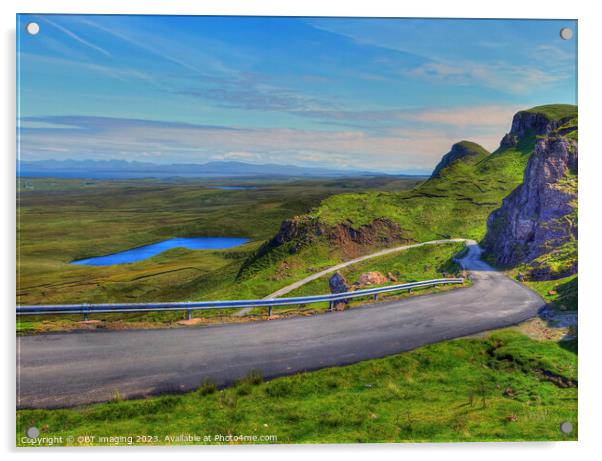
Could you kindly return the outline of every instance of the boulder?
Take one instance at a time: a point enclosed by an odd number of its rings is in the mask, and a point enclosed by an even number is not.
[[[389,282],[389,278],[388,278],[380,272],[376,271],[366,272],[360,275],[358,282],[359,282],[360,286],[381,285]]]
[[[329,285],[331,293],[335,294],[338,293],[344,293],[350,291],[351,287],[347,282],[345,278],[341,273],[337,271],[329,280]]]
[[[349,292],[353,290],[353,287],[349,285],[345,278],[341,273],[337,271],[329,280],[329,286],[332,294]],[[335,302],[334,307],[335,310],[344,310],[350,299],[343,299]]]

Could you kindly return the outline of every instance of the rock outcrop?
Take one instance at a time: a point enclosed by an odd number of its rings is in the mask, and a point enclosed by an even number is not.
[[[351,221],[334,225],[326,224],[316,217],[309,215],[302,215],[283,221],[277,234],[267,242],[251,257],[247,260],[239,272],[238,277],[242,277],[253,271],[255,267],[270,265],[289,256],[297,253],[303,249],[321,241],[326,242],[328,246],[339,251],[346,260],[374,251],[374,247],[388,247],[395,244],[410,243],[414,241],[407,238],[399,225],[390,219],[382,218],[374,219],[371,223],[355,227]]]
[[[282,222],[279,232],[268,243],[265,249],[271,249],[288,244],[289,253],[294,254],[301,248],[310,244],[315,238],[322,237],[328,240],[331,245],[342,250],[345,255],[351,257],[361,254],[362,247],[375,246],[387,246],[395,242],[406,243],[411,240],[404,238],[404,233],[398,224],[386,218],[375,219],[372,223],[355,228],[351,223],[344,223],[330,226],[311,216],[304,215],[288,219]]]
[[[439,178],[442,170],[454,163],[460,160],[471,163],[476,163],[489,155],[489,152],[487,151],[481,146],[475,143],[467,141],[462,141],[453,145],[450,151],[444,155],[433,171],[431,178]]]
[[[547,136],[571,120],[574,116],[569,116],[558,119],[553,119],[544,113],[533,110],[528,110],[524,111],[520,111],[514,115],[510,132],[503,137],[500,143],[501,148],[516,146],[521,138],[529,136]]]
[[[577,239],[577,183],[578,149],[577,142],[550,131],[556,124],[549,121],[539,114],[532,116],[520,111],[514,118],[512,132],[518,136],[523,135],[528,128],[549,136],[538,139],[533,153],[525,170],[523,183],[504,199],[502,206],[489,216],[487,224],[487,233],[483,243],[487,255],[493,257],[498,264],[510,266],[531,262]],[[569,263],[558,276],[569,275],[577,271],[577,261],[575,257],[573,262]],[[550,278],[545,270],[535,278]]]
[[[403,232],[397,223],[385,218],[375,219],[372,223],[354,228],[351,223],[339,224],[335,226],[329,226],[323,223],[318,219],[304,215],[283,221],[279,231],[272,240],[272,244],[279,245],[298,239],[305,239],[325,235],[329,240],[341,242],[351,241],[360,244],[371,245],[382,243],[388,243],[394,240],[403,239]]]
[[[385,275],[380,272],[376,271],[366,272],[361,274],[358,280],[358,284],[363,287],[373,285],[382,285],[388,283],[389,279]]]

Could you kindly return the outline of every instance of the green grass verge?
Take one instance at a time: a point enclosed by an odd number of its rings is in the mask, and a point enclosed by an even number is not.
[[[135,445],[137,435],[157,437],[153,444],[172,444],[174,436],[191,435],[210,436],[195,443],[216,443],[215,435],[236,435],[277,436],[268,443],[432,442],[479,441],[577,440],[577,356],[558,343],[534,341],[513,331],[499,331],[485,338],[470,338],[447,341],[382,359],[370,360],[346,367],[332,368],[275,379],[265,384],[257,373],[232,388],[218,390],[209,382],[200,383],[198,391],[186,394],[164,396],[135,401],[116,401],[73,409],[47,410],[23,410],[17,412],[17,445],[26,445],[25,430],[32,425],[42,429],[41,437],[62,436],[64,444],[76,444],[79,436],[96,436],[96,445],[100,436],[131,436]],[[576,431],[567,435],[558,431],[562,421],[571,421]]]
[[[338,271],[346,278],[347,282],[351,284],[357,281],[362,273],[370,271],[378,271],[386,275],[390,272],[398,281],[391,281],[383,285],[398,284],[445,277],[451,275],[459,275],[460,267],[452,261],[453,257],[461,252],[466,245],[457,242],[413,248],[360,262],[344,268]],[[310,282],[288,293],[282,297],[306,296],[330,293],[329,280],[333,272]],[[312,305],[276,307],[273,312],[280,315],[311,314],[322,312],[328,307],[328,303],[317,303]],[[458,288],[458,285],[443,286],[414,290],[413,295],[425,294]],[[409,295],[404,292],[380,294],[379,301],[403,298]],[[354,307],[372,302],[370,298],[352,299],[348,306]],[[265,309],[256,309],[250,314],[255,315],[265,315]],[[281,265],[287,266],[291,264],[289,260]],[[370,288],[378,286],[373,284]]]
[[[362,273],[370,271],[379,271],[386,276],[389,272],[397,278],[397,282],[390,282],[390,284],[397,283],[408,283],[416,281],[441,278],[445,275],[456,275],[460,269],[452,260],[453,256],[459,253],[464,247],[464,243],[447,243],[449,244],[431,245],[414,248],[377,258],[367,260],[344,268],[339,271],[346,279],[349,284],[357,281]],[[306,296],[330,292],[328,281],[333,274],[328,274],[301,287],[291,292],[285,296]]]
[[[524,283],[535,291],[539,293],[552,308],[558,311],[578,311],[578,275],[576,274],[571,276],[549,281],[528,281]]]

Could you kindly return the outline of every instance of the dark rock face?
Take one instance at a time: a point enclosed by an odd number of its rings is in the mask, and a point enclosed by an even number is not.
[[[455,162],[462,159],[465,159],[472,156],[475,157],[479,156],[480,153],[470,148],[469,143],[464,142],[460,142],[453,145],[451,149],[448,153],[444,155],[433,171],[431,178],[436,178],[440,177],[440,174],[443,169]]]
[[[502,139],[500,143],[500,147],[504,148],[509,147],[513,147],[517,145],[518,143],[518,136],[514,135],[510,133],[506,133]]]
[[[405,233],[397,223],[386,218],[377,218],[369,224],[353,227],[353,223],[350,221],[332,226],[324,223],[317,218],[307,215],[301,215],[282,222],[278,233],[270,240],[260,247],[258,251],[246,261],[239,272],[238,277],[243,277],[250,272],[253,265],[260,264],[263,259],[271,264],[314,244],[317,239],[325,239],[328,245],[339,250],[347,258],[353,258],[366,253],[373,247],[386,247],[394,244],[409,243],[414,241],[405,237]]]
[[[505,135],[501,140],[500,147],[509,147],[517,145],[519,139],[529,135],[530,134],[538,136],[547,136],[560,126],[567,122],[570,118],[562,119],[557,121],[551,120],[543,114],[526,111],[520,111],[514,115],[510,132]]]
[[[504,199],[502,206],[489,216],[487,224],[487,234],[483,242],[486,253],[493,256],[498,264],[507,265],[515,265],[532,261],[536,258],[557,248],[566,243],[577,239],[577,222],[575,214],[577,203],[577,181],[578,149],[577,142],[555,135],[537,140],[534,152],[529,160],[524,175],[523,183]],[[541,118],[535,117],[529,122],[539,130],[547,130]],[[514,117],[518,129],[525,119]],[[576,260],[574,266],[568,270],[568,275],[577,271]],[[545,278],[545,274],[540,274],[540,278]]]
[[[341,249],[348,255],[354,256],[361,253],[361,247],[377,245],[384,246],[397,242],[409,242],[404,237],[403,232],[398,224],[388,219],[382,218],[375,219],[372,223],[355,228],[349,223],[339,224],[335,226],[330,226],[323,223],[318,219],[306,216],[297,216],[283,221],[279,231],[268,244],[268,248],[274,248],[291,242],[295,243],[289,250],[292,254],[302,247],[308,245],[315,237],[325,236],[331,244]]]

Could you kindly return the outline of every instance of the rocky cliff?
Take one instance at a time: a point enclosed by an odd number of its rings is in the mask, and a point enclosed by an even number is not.
[[[514,118],[511,132],[502,139],[502,144],[515,137],[519,138],[530,133],[538,135],[533,155],[529,159],[522,184],[503,200],[502,206],[490,215],[487,222],[487,233],[482,243],[486,254],[499,264],[509,266],[528,264],[533,279],[546,279],[566,276],[577,272],[576,242],[578,229],[577,220],[577,182],[578,148],[576,137],[576,122],[572,123],[573,119],[551,120],[543,114],[525,112],[517,113]]]
[[[283,221],[277,234],[268,242],[267,247],[272,248],[288,244],[293,244],[288,247],[289,253],[295,253],[301,247],[305,246],[317,238],[322,237],[340,248],[351,250],[354,245],[367,245],[371,246],[386,245],[396,241],[409,241],[404,238],[402,230],[399,225],[385,218],[375,219],[371,224],[353,227],[352,223],[339,224],[335,226],[329,226],[323,223],[318,218],[302,215]]]
[[[546,136],[562,127],[575,118],[574,114],[557,117],[543,110],[540,106],[529,110],[520,111],[514,115],[510,132],[503,137],[500,144],[500,148],[515,146],[521,138],[532,136]],[[567,106],[559,105],[558,107],[566,108],[571,106]]]
[[[346,259],[354,258],[380,247],[386,247],[396,244],[408,243],[412,241],[397,223],[385,218],[378,218],[366,225],[355,226],[350,221],[335,225],[327,225],[318,218],[307,215],[301,215],[283,221],[277,234],[260,248],[257,253],[248,260],[239,273],[239,277],[244,275],[251,267],[271,264],[288,256],[293,255],[310,246],[321,242],[327,244],[329,248],[336,249]]]
[[[246,261],[239,275],[252,274],[265,269],[269,271],[287,261],[298,266],[320,264],[325,261],[346,260],[375,250],[400,243],[459,237],[481,240],[485,235],[490,257],[505,265],[531,260],[544,277],[576,268],[576,245],[572,239],[576,234],[577,107],[567,105],[546,105],[519,112],[514,116],[510,132],[504,136],[500,148],[491,154],[478,144],[466,141],[456,143],[435,168],[431,178],[409,191],[374,191],[336,195],[326,198],[310,213],[285,220],[277,233]],[[552,256],[552,264],[538,260],[539,255]]]

